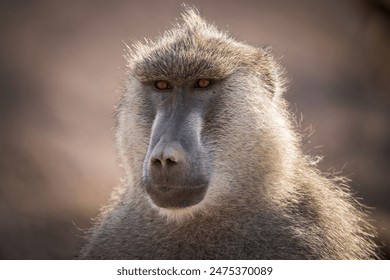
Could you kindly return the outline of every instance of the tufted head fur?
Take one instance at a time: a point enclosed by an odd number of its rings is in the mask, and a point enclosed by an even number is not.
[[[172,29],[164,33],[161,37],[154,41],[148,40],[144,43],[139,42],[134,44],[134,48],[128,56],[129,66],[131,70],[141,81],[158,80],[178,80],[195,79],[205,77],[212,77],[216,79],[223,79],[239,69],[249,71],[253,71],[262,78],[263,82],[270,87],[283,84],[282,80],[274,80],[280,78],[278,66],[267,51],[249,46],[239,42],[230,37],[227,33],[218,31],[216,27],[206,22],[195,9],[187,8],[182,15],[183,22],[177,25]],[[281,90],[276,93],[280,94]],[[271,90],[275,91],[273,87]]]

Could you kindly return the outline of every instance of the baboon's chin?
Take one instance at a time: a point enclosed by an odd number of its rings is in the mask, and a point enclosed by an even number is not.
[[[208,183],[198,185],[194,186],[176,186],[154,185],[146,185],[146,191],[154,204],[160,208],[171,209],[182,209],[196,205],[201,202],[204,198],[206,194],[208,186]]]

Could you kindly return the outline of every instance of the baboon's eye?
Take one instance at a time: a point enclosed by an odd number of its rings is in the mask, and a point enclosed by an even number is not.
[[[172,88],[172,85],[167,81],[163,80],[159,80],[154,83],[154,85],[155,87],[160,90],[164,90]]]
[[[197,80],[197,81],[195,85],[196,88],[200,88],[204,89],[210,86],[211,84],[211,80],[207,79],[201,79]]]

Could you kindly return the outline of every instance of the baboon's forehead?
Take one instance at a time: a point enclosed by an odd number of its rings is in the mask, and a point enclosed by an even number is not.
[[[199,34],[186,34],[175,39],[166,38],[157,42],[153,46],[149,46],[143,54],[137,56],[133,63],[133,69],[136,75],[140,80],[145,81],[164,79],[171,80],[180,80],[204,78],[222,79],[232,73],[253,51],[254,50],[247,46],[243,49],[242,45],[228,38],[208,38]]]

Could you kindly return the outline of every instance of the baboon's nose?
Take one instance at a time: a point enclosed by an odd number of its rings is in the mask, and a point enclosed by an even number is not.
[[[150,162],[151,166],[156,167],[154,168],[168,169],[183,163],[185,159],[185,152],[183,148],[180,143],[176,141],[174,142],[166,142],[160,141],[156,146],[153,151],[150,158]]]

